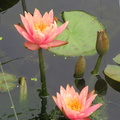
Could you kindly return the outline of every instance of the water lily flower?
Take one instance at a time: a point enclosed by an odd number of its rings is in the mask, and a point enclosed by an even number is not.
[[[78,94],[73,87],[74,86],[69,87],[71,86],[67,85],[65,90],[61,85],[60,89],[60,93],[57,93],[57,97],[53,96],[52,97],[54,101],[58,107],[63,113],[65,116],[71,120],[90,120],[90,118],[88,118],[91,114],[99,108],[102,104],[100,103],[93,105],[91,105],[93,100],[94,100],[97,95],[98,94],[94,94],[94,90],[92,90],[92,91],[88,93],[88,86],[84,87],[80,93],[81,94]]]
[[[47,12],[42,16],[39,10],[37,9],[35,9],[33,15],[32,15],[28,12],[29,13],[25,12],[25,16],[21,15],[20,15],[23,25],[19,24],[18,25],[14,25],[19,33],[27,40],[24,45],[26,45],[24,46],[31,50],[36,50],[40,48],[48,49],[52,47],[55,47],[63,45],[68,43],[69,42],[59,40],[55,40],[57,36],[63,32],[67,26],[68,25],[68,21],[61,25],[62,26],[57,27],[56,20],[55,21],[53,11],[52,9],[49,13]]]

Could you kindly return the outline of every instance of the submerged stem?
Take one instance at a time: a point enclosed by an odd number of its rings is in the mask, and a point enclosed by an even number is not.
[[[46,80],[45,73],[44,62],[42,52],[42,48],[41,48],[38,50],[39,62],[40,73],[41,77],[40,76],[41,84],[41,92],[40,90],[41,94],[40,92],[41,96],[47,96],[48,95],[47,91]]]

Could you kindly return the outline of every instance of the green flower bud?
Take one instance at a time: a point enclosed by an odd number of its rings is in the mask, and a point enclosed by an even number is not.
[[[106,30],[100,30],[102,31],[98,31],[97,34],[96,48],[97,51],[99,55],[104,56],[102,55],[106,54],[107,50],[108,52],[109,46],[109,40],[106,32],[104,31]]]
[[[79,78],[83,77],[86,67],[86,61],[84,57],[82,55],[77,62],[75,66],[75,70],[74,75],[75,78]]]
[[[18,82],[19,82],[20,85],[23,86],[26,84],[26,78],[24,77],[20,77]]]

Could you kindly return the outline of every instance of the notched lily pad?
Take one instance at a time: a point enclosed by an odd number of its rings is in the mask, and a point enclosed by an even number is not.
[[[107,66],[104,71],[105,75],[114,80],[120,82],[120,66],[114,65],[107,65]]]
[[[49,51],[53,53],[58,55],[69,56],[89,55],[92,55],[96,53],[96,49],[95,47],[96,43],[97,31],[99,31],[103,29],[105,29],[103,25],[93,16],[89,14],[82,11],[66,11],[61,14],[63,15],[61,15],[64,22],[66,21],[70,21],[69,22],[67,29],[55,39],[65,41],[69,42],[67,43],[69,44],[60,47],[52,48]],[[58,26],[62,24],[59,20],[58,22]]]
[[[117,56],[113,58],[114,62],[117,62],[115,63],[120,64],[120,54],[117,55]]]
[[[0,73],[0,91],[4,92],[8,91],[8,89],[10,90],[16,87],[17,86],[13,83],[11,82],[15,82],[17,80],[15,76],[11,74],[6,73],[2,74],[4,73]],[[5,83],[5,79],[7,81]],[[6,83],[7,82],[7,85],[6,87]],[[8,86],[8,88],[7,87]]]

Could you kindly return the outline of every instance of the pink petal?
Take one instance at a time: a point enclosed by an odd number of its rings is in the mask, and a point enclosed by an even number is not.
[[[66,89],[67,92],[70,91],[71,87],[70,88],[69,84],[67,84]]]
[[[63,111],[66,117],[70,119],[70,120],[72,119],[76,120],[74,119],[78,118],[78,112],[77,112],[74,110],[72,110],[66,106],[63,106]]]
[[[33,16],[35,21],[36,19],[37,23],[40,19],[41,17],[42,19],[42,16],[40,12],[37,8],[35,8]]]
[[[56,47],[64,45],[68,43],[69,42],[57,40],[55,40],[49,43],[44,44],[40,44],[40,47],[46,49],[50,49],[52,47]]]
[[[25,17],[28,21],[31,20],[33,21],[33,17],[28,11],[28,14],[25,10]]]
[[[48,37],[45,41],[45,43],[49,43],[53,41],[54,41],[54,40],[57,36],[57,34],[55,32],[54,34]]]
[[[52,16],[48,16],[50,15],[46,12],[43,16],[43,19],[46,24],[50,25],[51,23],[51,19],[54,19],[50,17]]]
[[[58,93],[57,92],[57,97],[53,96],[52,97],[54,101],[60,110],[62,110],[62,108],[63,104],[62,106],[63,101],[62,96]]]
[[[92,96],[88,99],[87,99],[84,110],[88,109],[91,105],[93,100],[94,100],[97,95],[98,94],[96,94]]]
[[[38,46],[42,47],[40,48],[46,49],[50,49],[50,46],[47,44],[42,44]]]
[[[30,35],[31,33],[32,30],[31,29],[28,21],[24,16],[20,15],[22,22],[25,28]]]
[[[58,35],[62,33],[64,31],[68,24],[68,21],[66,22],[59,27],[58,26],[57,31]]]
[[[22,36],[27,40],[30,42],[34,43],[34,41],[33,37],[31,37],[28,33],[24,32],[22,32]]]
[[[59,40],[55,40],[47,44],[51,47],[56,47],[61,46],[67,44],[68,44],[68,42]]]
[[[89,92],[87,98],[87,99],[91,97],[93,95],[94,95],[95,90],[93,90]]]
[[[57,94],[57,102],[58,104],[57,105],[62,112],[62,108],[65,104],[65,103],[62,96],[58,93]]]
[[[60,88],[60,93],[62,97],[65,92],[66,94],[66,91],[61,85]]]
[[[53,23],[53,18],[54,16],[53,11],[52,9],[49,13],[50,21],[50,23]]]
[[[53,25],[49,25],[51,26],[47,26],[43,32],[43,33],[47,38],[53,34],[55,30],[53,29]]]
[[[45,37],[45,35],[41,32],[38,30],[34,30],[34,34],[33,37],[35,42],[40,45],[40,44],[44,43]]]
[[[21,24],[15,25],[17,24],[14,25],[18,32],[22,35],[22,32],[26,32],[26,30]]]
[[[90,118],[76,118],[74,119],[70,119],[73,120],[90,120]]]
[[[76,118],[74,119],[70,119],[73,120],[90,120],[90,118]]]
[[[71,92],[72,96],[73,95],[76,93],[77,93],[72,85],[69,91]]]
[[[34,24],[33,20],[33,16],[29,13],[25,12],[25,17],[27,20],[29,24],[29,31],[32,36],[33,34],[33,24]]]
[[[33,42],[35,40],[26,32],[25,28],[20,25],[14,25],[18,32],[27,40],[31,42]]]
[[[80,93],[80,99],[79,97],[82,107],[81,111],[82,110],[83,110],[85,106],[86,98],[87,100],[88,90],[88,86],[84,87]]]
[[[25,47],[26,47],[31,50],[38,50],[40,48],[38,44],[32,43],[28,41],[24,43]]]
[[[88,108],[85,112],[86,117],[88,117],[89,116],[101,106],[103,105],[101,103],[97,103],[99,104],[96,104]]]

